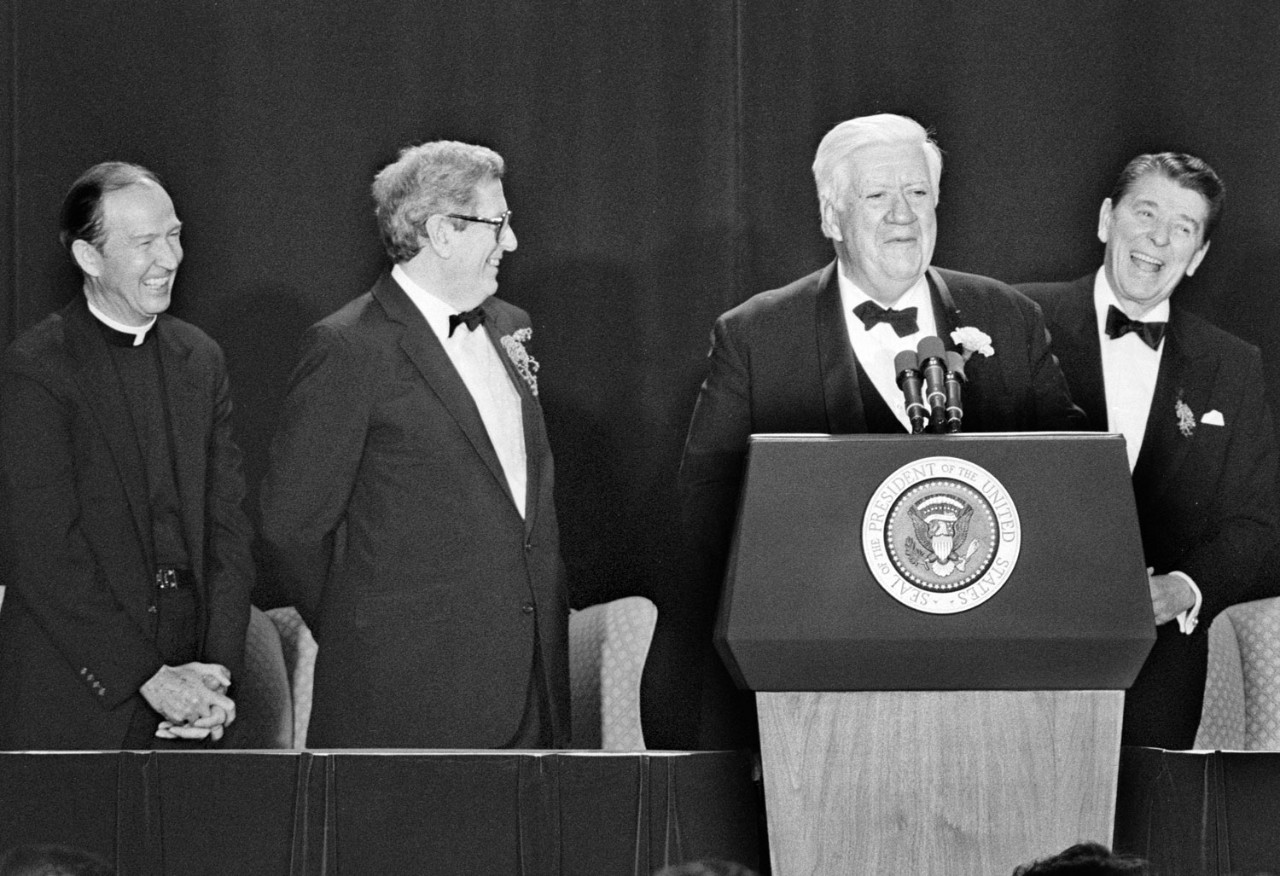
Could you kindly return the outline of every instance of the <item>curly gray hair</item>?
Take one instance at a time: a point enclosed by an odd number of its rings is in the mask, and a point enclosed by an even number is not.
[[[485,147],[454,141],[434,141],[402,149],[397,160],[380,171],[375,178],[372,189],[379,230],[386,251],[395,263],[411,260],[421,249],[420,238],[426,234],[425,223],[430,215],[468,211],[474,204],[477,186],[490,179],[502,179],[505,163],[499,154]],[[455,227],[461,227],[461,221],[454,220]]]

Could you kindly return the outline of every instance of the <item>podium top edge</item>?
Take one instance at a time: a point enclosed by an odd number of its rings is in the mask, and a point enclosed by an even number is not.
[[[925,438],[929,439],[987,441],[1006,441],[1012,439],[1023,441],[1045,441],[1082,440],[1111,442],[1124,440],[1122,434],[1090,431],[1055,431],[1051,432],[1002,432],[937,434],[927,433],[916,435],[906,434],[839,434],[817,433],[754,433],[749,436],[749,443],[881,442],[889,440]]]

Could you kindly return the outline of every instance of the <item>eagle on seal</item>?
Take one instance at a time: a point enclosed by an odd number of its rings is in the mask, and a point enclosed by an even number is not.
[[[927,519],[917,510],[919,506],[910,507],[907,512],[912,522],[915,538],[907,537],[906,544],[908,559],[917,565],[929,568],[940,577],[944,577],[957,568],[962,572],[969,555],[973,553],[973,546],[966,554],[962,552],[968,540],[968,533],[973,511],[972,506],[965,504],[963,511],[957,515],[943,514],[932,515]]]

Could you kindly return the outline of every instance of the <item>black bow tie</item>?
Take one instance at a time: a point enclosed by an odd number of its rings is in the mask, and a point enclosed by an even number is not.
[[[917,307],[911,307],[900,310],[886,309],[871,301],[865,301],[854,308],[853,312],[863,323],[868,331],[879,323],[888,323],[894,330],[898,337],[905,337],[915,333],[919,330],[917,320]]]
[[[1109,338],[1117,339],[1131,332],[1138,334],[1149,347],[1154,350],[1159,347],[1166,328],[1166,322],[1145,322],[1131,319],[1119,309],[1113,305],[1109,305],[1106,322],[1106,332]]]
[[[455,329],[461,324],[465,324],[468,330],[474,330],[476,327],[484,324],[486,319],[486,315],[481,306],[477,307],[462,313],[450,315],[449,320],[449,330],[448,337],[452,337]]]

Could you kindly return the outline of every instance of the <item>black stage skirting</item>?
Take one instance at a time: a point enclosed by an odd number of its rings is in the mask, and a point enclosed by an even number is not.
[[[287,874],[291,876],[386,873],[645,876],[668,863],[706,857],[725,858],[761,869],[765,848],[760,800],[752,756],[737,752],[601,754],[597,753],[343,752],[127,752],[26,754],[0,753],[0,849],[24,842],[60,842],[99,852],[117,864],[121,876],[172,874]],[[1114,847],[1150,859],[1153,876],[1280,874],[1280,752],[1178,752],[1126,747],[1122,750]]]
[[[1144,857],[1152,863],[1152,876],[1247,876],[1280,873],[1280,752],[1184,752],[1142,748],[1122,748],[1114,848]]]
[[[431,874],[644,876],[669,863],[707,857],[730,859],[759,869],[764,848],[762,810],[751,755],[734,752],[557,753],[363,752],[240,752],[0,753],[0,849],[26,842],[58,842],[95,851],[116,863],[121,876],[273,874],[332,876],[336,874]]]

